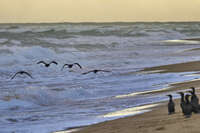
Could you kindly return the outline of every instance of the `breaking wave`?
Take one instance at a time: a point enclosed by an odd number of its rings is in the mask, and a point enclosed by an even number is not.
[[[199,60],[199,39],[194,39],[200,35],[200,23],[99,23],[79,23],[75,24],[69,23],[64,23],[60,24],[0,24],[0,91],[0,113],[3,114],[0,120],[3,131],[11,133],[16,131],[30,133],[37,133],[38,131],[31,129],[44,129],[43,133],[51,132],[54,130],[61,129],[72,126],[79,126],[81,120],[83,125],[92,119],[94,121],[100,116],[135,106],[146,104],[167,99],[166,97],[160,96],[152,97],[150,92],[155,92],[162,88],[166,88],[165,84],[193,78],[189,76],[182,77],[174,73],[160,74],[152,72],[146,73],[137,72],[146,67],[189,61],[194,60]],[[19,75],[11,81],[11,77],[20,70],[28,71],[35,79],[31,79],[23,75]],[[62,65],[68,63],[70,64],[77,62],[84,68],[73,67],[72,69],[66,68],[61,72]],[[58,62],[58,65],[53,64],[47,68],[41,64],[36,63],[41,60],[49,62],[54,60]],[[94,69],[100,69],[112,71],[108,73],[101,72],[96,74],[91,73],[84,75],[81,74]],[[30,127],[33,124],[36,128]],[[43,127],[39,128],[41,124]],[[44,123],[47,123],[45,127]]]

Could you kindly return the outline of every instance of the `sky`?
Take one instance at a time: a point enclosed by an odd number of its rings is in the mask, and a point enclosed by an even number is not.
[[[24,23],[57,22],[120,22],[151,21],[200,21],[200,0],[0,0],[0,23]]]

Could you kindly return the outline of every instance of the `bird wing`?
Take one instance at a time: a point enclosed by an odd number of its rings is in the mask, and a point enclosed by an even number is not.
[[[52,64],[53,63],[57,65],[58,63],[55,61],[53,61],[48,64]]]
[[[17,72],[16,74],[15,72],[15,75],[11,77],[11,80],[15,78],[16,75],[20,73],[21,72]]]
[[[37,61],[37,64],[41,64],[41,63],[46,65],[47,63],[43,61],[39,61],[38,63]]]
[[[70,64],[64,64],[61,70],[63,70],[65,66],[68,66]]]
[[[91,72],[95,72],[93,71],[94,70],[82,73],[83,75],[87,74]]]
[[[76,65],[80,67],[81,70],[82,68],[82,66],[78,63],[73,63]]]
[[[29,77],[33,79],[34,78],[30,75],[32,74],[28,74],[30,73],[24,71],[23,73],[29,76]]]
[[[98,71],[106,72],[110,72],[112,71],[104,70],[99,70]]]

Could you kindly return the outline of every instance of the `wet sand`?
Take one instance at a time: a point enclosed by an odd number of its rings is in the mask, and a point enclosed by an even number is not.
[[[158,66],[149,68],[145,68],[144,70],[141,70],[145,72],[150,71],[159,71],[156,73],[170,73],[185,72],[200,71],[200,61],[195,61],[191,62],[188,62],[176,64],[165,65],[163,66]]]
[[[200,38],[187,38],[189,39],[185,39],[183,40],[195,41],[200,41]]]
[[[161,106],[154,107],[152,111],[142,114],[139,115],[122,118],[110,121],[104,122],[86,127],[75,133],[173,133],[177,132],[186,133],[199,133],[200,131],[200,114],[194,114],[189,118],[185,118],[182,113],[181,111],[180,104],[180,99],[176,99],[175,101],[176,107],[176,113],[172,115],[168,115],[167,108],[167,102],[164,102],[159,105]],[[160,72],[161,73],[176,72],[181,72],[200,71],[200,62],[196,61],[195,62],[191,62],[162,66],[144,69],[143,71],[150,71],[165,70]],[[164,90],[173,94],[176,91],[184,91],[185,89],[189,89],[189,87],[193,86],[197,88],[197,93],[199,93],[198,87],[199,89],[200,87],[200,80],[196,80],[179,83],[170,84],[170,89],[166,90]],[[155,92],[158,93],[163,93],[163,91],[159,91],[161,92]]]
[[[167,112],[167,103],[164,104],[154,109],[153,111],[145,113],[140,115],[129,117],[119,119],[111,121],[105,122],[87,127],[75,133],[156,133],[173,133],[177,132],[186,133],[199,133],[200,118],[200,114],[193,114],[190,118],[186,118],[182,115],[179,104],[179,100],[176,100],[176,113],[172,115],[168,115]]]

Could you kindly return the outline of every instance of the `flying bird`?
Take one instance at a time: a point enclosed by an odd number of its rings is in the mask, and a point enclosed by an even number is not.
[[[89,72],[82,73],[83,75],[93,72],[93,73],[102,72],[112,72],[110,71],[104,70],[100,70],[94,69],[96,70],[87,71]]]
[[[68,68],[72,68],[75,64],[76,65],[81,69],[82,69],[82,66],[78,63],[75,63],[71,64],[64,64],[61,70],[63,70],[66,65]]]
[[[44,64],[45,67],[49,67],[52,63],[57,65],[58,63],[54,61],[52,61],[49,63],[47,63],[43,61],[40,61],[36,63],[39,64]]]
[[[32,75],[27,72],[23,71],[20,71],[16,73],[14,74],[16,75],[12,76],[11,80],[14,79],[19,73],[20,75],[24,74],[28,76],[33,79],[33,77],[31,76]]]

